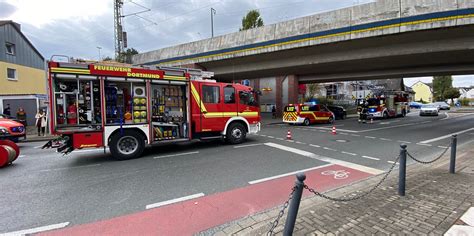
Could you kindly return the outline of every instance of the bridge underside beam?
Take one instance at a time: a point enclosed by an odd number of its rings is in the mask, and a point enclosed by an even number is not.
[[[407,77],[452,74],[474,74],[474,25],[441,29],[420,31],[354,40],[270,53],[238,58],[204,63],[199,65],[215,73],[217,79],[225,81],[293,74],[299,75],[299,81],[304,83],[333,81],[374,79],[400,77]]]

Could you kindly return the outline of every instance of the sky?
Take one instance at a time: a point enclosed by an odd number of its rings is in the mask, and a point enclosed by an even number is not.
[[[214,19],[214,35],[217,36],[238,31],[242,18],[249,10],[258,9],[266,25],[305,16],[373,1],[374,0],[123,0],[123,15],[131,15],[123,18],[123,26],[128,35],[128,46],[137,49],[140,53],[211,37],[211,27],[210,14],[211,8],[217,10]],[[87,59],[96,60],[100,57],[114,57],[114,29],[113,0],[0,0],[0,20],[12,20],[21,24],[22,31],[42,54],[47,60],[53,55],[64,55]],[[467,86],[474,85],[474,76],[463,76],[454,78],[454,86]],[[406,84],[410,85],[419,80],[428,82],[431,78],[412,78],[406,80]],[[131,14],[146,10],[146,8],[151,10],[136,16]]]

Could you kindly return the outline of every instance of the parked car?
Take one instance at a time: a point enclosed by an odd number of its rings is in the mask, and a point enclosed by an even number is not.
[[[422,116],[427,115],[438,116],[439,112],[438,106],[434,104],[424,104],[426,105],[422,105],[420,111],[419,115]]]
[[[339,119],[346,119],[347,117],[347,113],[344,107],[340,106],[330,105],[325,106],[334,114],[336,120]]]
[[[409,105],[410,108],[420,109],[423,104],[418,102],[410,102]]]
[[[11,140],[15,142],[18,142],[19,138],[25,136],[25,131],[26,133],[24,126],[20,123],[9,119],[1,118],[0,119],[0,139],[7,139]]]
[[[450,110],[450,105],[443,101],[438,101],[440,102],[434,102],[433,104],[439,107],[440,110]]]

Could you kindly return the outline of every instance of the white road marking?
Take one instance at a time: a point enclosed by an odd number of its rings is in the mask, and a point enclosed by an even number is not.
[[[158,159],[170,157],[179,156],[187,155],[198,154],[199,152],[200,151],[196,151],[192,152],[181,153],[166,155],[158,156],[154,157],[154,159]]]
[[[269,138],[275,138],[272,136],[266,136]]]
[[[293,140],[285,140],[288,142],[296,142]]]
[[[323,149],[333,151],[338,151],[336,150],[331,148],[325,147],[323,147]]]
[[[156,203],[152,204],[146,205],[146,209],[150,209],[155,208],[162,206],[171,204],[184,201],[201,197],[205,196],[205,194],[203,193],[197,193],[199,194],[195,194],[182,197],[169,200]]]
[[[267,137],[267,135],[262,134],[259,136],[266,137]]]
[[[311,168],[300,170],[283,174],[270,177],[260,179],[247,182],[250,184],[255,184],[271,180],[275,179],[292,175],[303,172],[306,172],[322,168],[333,165],[334,164],[327,164],[323,165]]]
[[[59,168],[50,169],[40,170],[42,172],[56,171],[61,170],[65,170],[74,169],[90,167],[100,166],[102,164],[91,164],[91,165],[75,166],[71,167]]]
[[[324,133],[326,132],[322,130],[325,130],[332,131],[332,128],[326,127],[328,128],[324,127],[316,127],[312,129],[320,129],[320,132],[324,132]],[[359,131],[350,130],[342,129],[337,129],[342,132],[353,133],[358,133]]]
[[[361,171],[372,174],[374,174],[374,175],[383,173],[383,171],[381,170],[365,166],[344,161],[331,158],[317,155],[313,153],[298,149],[274,143],[265,143],[265,145],[279,149],[285,151],[290,152],[307,157],[325,162],[326,162],[343,166]]]
[[[396,141],[402,143],[410,144],[412,142],[407,141],[399,140]]]
[[[298,144],[304,144],[302,142],[298,141],[295,142]]]
[[[414,123],[404,124],[396,125],[384,127],[369,129],[358,131],[359,132],[367,132],[381,130],[394,128],[408,126],[423,124],[429,123],[432,121],[425,121],[423,122]]]
[[[449,147],[443,146],[438,146],[436,147],[443,148],[447,148]]]
[[[33,148],[37,149],[42,147],[44,146],[36,146]]]
[[[387,161],[388,163],[392,164],[396,163],[393,161]],[[399,165],[398,161],[397,164],[398,165]]]
[[[46,231],[63,228],[69,225],[71,223],[69,222],[64,222],[62,223],[54,224],[35,228],[17,231],[0,234],[0,236],[16,236],[33,234]]]
[[[285,139],[281,138],[277,138],[275,139],[283,141]]]
[[[342,135],[349,135],[346,133],[339,133]]]
[[[372,139],[376,139],[376,137],[370,136],[363,136],[366,138]]]
[[[342,151],[341,152],[341,153],[350,155],[355,156],[358,154]]]
[[[439,120],[445,120],[449,119],[449,115],[448,112],[443,113],[447,116],[446,117],[442,119]]]
[[[358,137],[362,136],[361,135],[355,134],[351,134],[351,136]]]
[[[24,155],[19,155],[18,158],[24,158],[26,156]]]
[[[423,146],[427,146],[431,147],[432,145],[431,144],[417,143],[415,144],[418,145]]]
[[[420,142],[421,143],[425,144],[429,143],[434,142],[448,138],[449,138],[453,135],[457,135],[461,134],[474,130],[474,128],[470,128],[470,129],[465,130],[453,133],[436,138],[427,140]]]
[[[320,148],[322,146],[312,144],[308,144],[313,147]]]
[[[240,145],[234,146],[234,148],[241,148],[246,147],[259,146],[264,144],[262,143],[258,143],[254,144]]]
[[[380,138],[380,140],[387,141],[394,141],[392,139],[382,138]]]
[[[368,156],[365,156],[365,155],[361,157],[368,159],[375,160],[379,161],[381,159],[377,158]]]

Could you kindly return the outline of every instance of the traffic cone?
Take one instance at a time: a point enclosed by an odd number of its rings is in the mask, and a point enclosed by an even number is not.
[[[332,128],[332,134],[335,135],[337,134],[336,128],[334,125]]]
[[[288,130],[287,135],[287,140],[292,140],[292,137],[291,132],[292,131]]]

